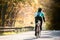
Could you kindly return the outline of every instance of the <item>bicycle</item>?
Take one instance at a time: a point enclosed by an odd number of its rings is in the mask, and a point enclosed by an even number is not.
[[[40,25],[41,21],[39,20],[38,19],[36,24],[36,28],[35,32],[36,30],[35,36],[36,34],[36,38],[40,38],[40,34],[41,30],[40,29]]]

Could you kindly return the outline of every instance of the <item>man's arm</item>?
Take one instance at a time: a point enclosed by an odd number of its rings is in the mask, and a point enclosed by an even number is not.
[[[43,15],[43,19],[45,23],[45,17]]]
[[[35,12],[34,17],[38,16],[37,15],[37,12]]]
[[[45,17],[44,12],[42,12],[43,16],[43,20],[45,23]]]

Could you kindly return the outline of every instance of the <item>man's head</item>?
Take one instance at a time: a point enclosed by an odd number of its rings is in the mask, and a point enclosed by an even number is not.
[[[40,8],[38,8],[38,12],[41,12],[42,9]]]

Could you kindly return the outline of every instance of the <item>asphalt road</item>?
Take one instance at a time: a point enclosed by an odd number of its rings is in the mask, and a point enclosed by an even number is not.
[[[34,35],[34,31],[30,31],[17,34],[10,35],[0,36],[0,40],[60,40],[60,31],[56,31],[52,30],[54,31],[42,31],[41,33],[41,37],[37,39],[36,38]]]

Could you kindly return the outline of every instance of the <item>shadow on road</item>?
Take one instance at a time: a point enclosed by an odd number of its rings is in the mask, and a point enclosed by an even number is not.
[[[53,31],[51,34],[51,36],[53,36],[60,37],[60,31]]]
[[[46,36],[42,36],[39,38],[51,38],[53,37]],[[37,38],[30,38],[28,39],[23,39],[26,40],[33,40]]]
[[[49,36],[41,36],[43,37],[39,37],[42,38],[53,38]]]
[[[37,38],[30,38],[28,39],[23,39],[26,40],[33,40]]]

